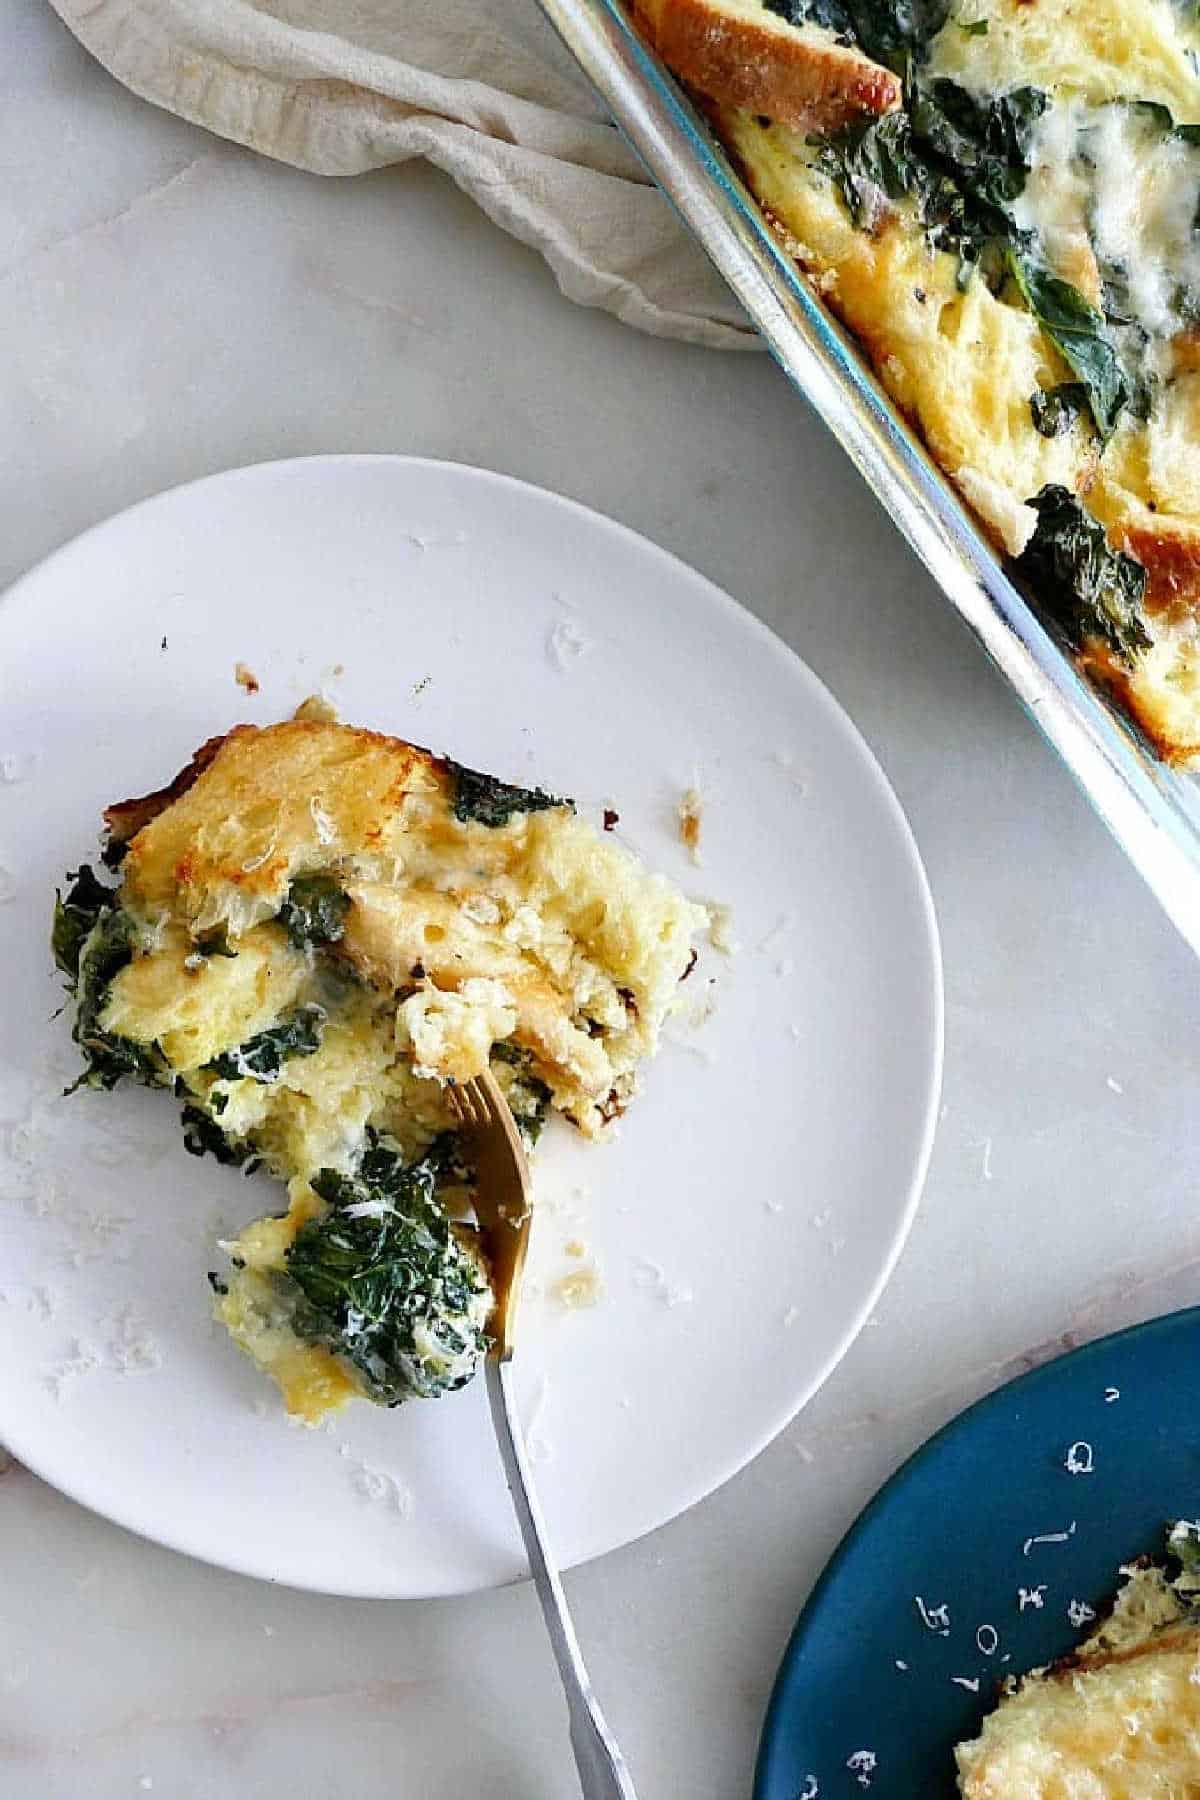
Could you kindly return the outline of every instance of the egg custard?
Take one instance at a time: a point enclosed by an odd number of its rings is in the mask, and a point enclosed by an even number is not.
[[[470,1378],[484,1349],[492,1300],[486,1260],[469,1224],[471,1171],[461,1161],[446,1089],[492,1067],[530,1143],[552,1109],[598,1140],[634,1095],[639,1064],[653,1053],[707,913],[578,816],[571,801],[498,781],[397,739],[310,715],[262,729],[243,724],[204,745],[168,788],[108,809],[105,862],[117,872],[114,887],[83,866],[56,905],[52,948],[75,998],[74,1035],[86,1062],[79,1084],[110,1090],[127,1074],[182,1098],[185,1149],[248,1169],[260,1166],[287,1184],[287,1212],[257,1220],[225,1247],[231,1270],[214,1281],[217,1314],[235,1339],[278,1383],[289,1410],[311,1421],[355,1394],[386,1403],[447,1392]]]
[[[645,36],[698,95],[787,252],[861,343],[886,390],[914,424],[1046,618],[1167,759],[1186,763],[1200,754],[1200,15],[1192,0],[633,0]]]
[[[966,1800],[1186,1800],[1200,1792],[1200,1527],[1183,1521],[1172,1530],[1164,1563],[1144,1559],[1122,1571],[1126,1579],[1110,1615],[1074,1653],[1051,1667],[1007,1683],[1002,1698],[977,1738],[956,1748],[960,1791]]]

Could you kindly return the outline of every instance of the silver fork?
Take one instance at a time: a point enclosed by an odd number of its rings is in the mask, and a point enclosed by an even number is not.
[[[510,1110],[490,1070],[449,1092],[450,1103],[469,1142],[477,1178],[476,1214],[489,1256],[496,1303],[490,1325],[494,1342],[485,1366],[485,1378],[492,1419],[509,1490],[567,1702],[572,1745],[584,1800],[637,1800],[634,1786],[616,1741],[596,1700],[578,1643],[558,1569],[550,1551],[515,1401],[513,1373],[516,1316],[531,1224],[531,1182],[524,1148]]]

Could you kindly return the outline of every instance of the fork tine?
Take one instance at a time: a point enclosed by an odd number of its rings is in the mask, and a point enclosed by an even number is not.
[[[451,1087],[447,1091],[450,1104],[462,1126],[482,1130],[488,1123],[491,1116],[484,1097],[476,1082],[472,1081]]]
[[[487,1093],[481,1083],[476,1079],[472,1079],[464,1088],[475,1111],[477,1121],[482,1127],[492,1122],[492,1110]]]

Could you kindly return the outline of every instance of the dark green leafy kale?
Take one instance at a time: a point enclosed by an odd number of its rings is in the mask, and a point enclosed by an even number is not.
[[[1050,483],[1029,501],[1039,518],[1030,541],[1015,562],[1015,569],[1077,648],[1089,638],[1100,637],[1123,663],[1129,664],[1152,643],[1143,623],[1142,607],[1147,581],[1146,569],[1136,559],[1109,546],[1103,526],[1088,515],[1075,497],[1065,488]]]
[[[248,1078],[269,1084],[277,1079],[285,1061],[313,1054],[320,1046],[325,1013],[320,1006],[310,1004],[298,1008],[281,1019],[279,1023],[253,1036],[235,1050],[223,1052],[205,1066],[207,1071],[224,1080]]]
[[[876,227],[885,202],[913,198],[921,224],[932,245],[958,255],[964,266],[964,279],[988,254],[995,273],[999,252],[1016,233],[1008,209],[1024,187],[1032,130],[1047,101],[1041,90],[1026,86],[988,101],[978,100],[946,79],[927,87],[906,83],[905,108],[813,141],[820,149],[820,164],[840,186],[854,222],[867,230]]]
[[[194,953],[205,959],[217,957],[231,959],[237,956],[237,951],[228,943],[228,926],[222,925],[205,934],[194,941]]]
[[[1175,1583],[1177,1592],[1191,1604],[1195,1605],[1200,1597],[1197,1591],[1200,1587],[1200,1523],[1180,1519],[1169,1531],[1167,1539],[1168,1558],[1178,1565],[1179,1572]]]
[[[886,203],[910,198],[930,245],[958,256],[963,287],[976,269],[996,292],[1009,280],[1064,358],[1082,389],[1098,433],[1107,439],[1133,392],[1104,317],[1077,289],[1038,264],[1031,238],[1013,221],[1012,206],[1025,187],[1034,127],[1047,105],[1046,93],[1029,85],[983,101],[947,79],[923,85],[910,76],[906,83],[904,109],[818,140],[820,164],[840,188],[853,221],[863,229],[876,229]]]
[[[1114,102],[1140,118],[1161,135],[1173,137],[1181,142],[1194,146],[1200,145],[1200,124],[1177,124],[1168,107],[1159,103],[1146,100]],[[1200,24],[1200,6],[1193,1],[1193,15]]]
[[[74,983],[79,975],[80,954],[84,943],[97,922],[101,913],[113,906],[116,890],[106,887],[96,877],[87,863],[75,871],[69,871],[66,878],[71,884],[65,899],[57,890],[51,938],[51,945],[57,967]]]
[[[509,1040],[492,1045],[491,1060],[510,1069],[512,1074],[500,1077],[500,1085],[527,1148],[532,1149],[539,1140],[547,1119],[552,1097],[550,1087],[532,1072],[533,1055],[526,1049]]]
[[[68,988],[77,1003],[72,1035],[84,1054],[86,1069],[67,1092],[83,1086],[111,1090],[127,1074],[156,1085],[169,1079],[165,1063],[156,1048],[102,1030],[99,1021],[113,979],[133,957],[134,923],[115,903],[116,891],[105,887],[86,864],[67,876],[72,885],[65,898],[57,892],[51,939],[56,964],[68,979]]]
[[[304,1298],[293,1314],[293,1330],[306,1341],[323,1344],[359,1370],[374,1398],[391,1406],[411,1397],[432,1398],[463,1386],[473,1373],[488,1341],[478,1322],[480,1297],[488,1293],[481,1266],[467,1251],[434,1200],[435,1189],[453,1157],[453,1143],[441,1138],[422,1159],[409,1165],[384,1140],[374,1139],[354,1177],[325,1168],[311,1182],[330,1210],[301,1228],[287,1254],[287,1272]]]
[[[1063,383],[1051,389],[1038,389],[1030,396],[1030,407],[1035,427],[1042,436],[1051,439],[1066,433],[1088,404],[1087,389],[1080,383]]]
[[[211,1117],[199,1107],[189,1104],[184,1107],[181,1117],[184,1145],[189,1154],[199,1157],[209,1153],[221,1164],[236,1167],[245,1167],[245,1173],[252,1174],[261,1164],[250,1145],[231,1142]]]
[[[536,812],[556,807],[574,808],[573,801],[551,795],[540,789],[523,789],[470,769],[447,758],[446,766],[454,783],[454,815],[462,823],[476,822],[492,827],[506,826],[513,814]]]
[[[911,60],[920,59],[950,14],[950,0],[839,0],[763,0],[768,9],[796,25],[811,23],[829,27],[847,42],[859,45],[867,56],[902,74]]]
[[[288,894],[278,915],[295,947],[302,950],[314,944],[337,942],[344,935],[346,915],[349,909],[349,898],[334,878],[326,875],[298,877],[291,883]]]
[[[1085,390],[1092,417],[1102,439],[1109,438],[1130,395],[1130,386],[1116,349],[1107,334],[1105,317],[1074,286],[1041,268],[1011,245],[1008,252],[1009,265],[1020,294]]]
[[[858,34],[851,7],[840,0],[763,0],[767,9],[796,26],[810,24],[832,30],[845,45],[858,44]]]

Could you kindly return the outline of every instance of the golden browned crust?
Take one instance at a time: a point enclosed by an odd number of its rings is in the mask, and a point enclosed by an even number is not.
[[[167,786],[140,797],[132,797],[105,808],[103,816],[110,840],[116,843],[126,843],[193,785],[214,760],[226,741],[237,733],[256,729],[249,726],[234,726],[230,731],[211,738],[199,747],[191,759]]]
[[[752,17],[724,10],[719,0],[637,0],[635,15],[645,37],[675,75],[713,99],[801,130],[834,131],[859,116],[882,114],[900,105],[900,79],[853,49],[838,44],[824,34],[799,28],[764,10],[761,23]]]
[[[1147,601],[1150,611],[1171,610],[1183,604],[1190,610],[1200,610],[1200,532],[1186,527],[1180,530],[1126,525],[1120,534],[1122,545],[1145,566],[1148,576]]]
[[[1200,1628],[1193,1624],[1183,1622],[1153,1632],[1140,1641],[1120,1647],[1103,1650],[1083,1649],[1069,1652],[1056,1659],[1041,1672],[1040,1679],[1049,1682],[1067,1682],[1077,1673],[1098,1670],[1109,1665],[1123,1665],[1148,1657],[1193,1650],[1200,1646]],[[1151,1557],[1141,1557],[1130,1567],[1147,1567],[1152,1561]]]
[[[196,904],[222,886],[238,889],[248,900],[273,894],[293,870],[338,854],[383,851],[412,785],[443,791],[448,779],[445,762],[418,746],[380,733],[318,721],[294,719],[263,728],[244,724],[203,746],[167,789],[108,811],[109,830],[121,830],[130,845],[123,865],[126,889],[135,902],[152,908],[173,905],[176,889],[191,889]],[[315,802],[322,810],[319,822],[311,809]]]

